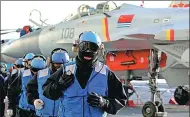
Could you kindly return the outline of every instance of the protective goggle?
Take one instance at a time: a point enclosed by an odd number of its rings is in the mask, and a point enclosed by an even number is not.
[[[90,42],[84,41],[82,42],[78,45],[79,49],[79,50],[83,51],[87,51],[88,50],[92,52],[97,52],[99,50],[99,46],[97,44]]]
[[[23,59],[24,64],[26,62],[32,61],[31,60],[33,59],[30,59],[26,60],[28,59]]]
[[[18,68],[24,68],[24,66],[22,65],[16,65],[16,64],[14,65]]]
[[[29,68],[31,63],[31,60],[33,59],[27,60],[25,60],[23,59],[22,65],[25,67]]]
[[[42,69],[35,68],[31,68],[31,69],[33,72],[37,72]]]

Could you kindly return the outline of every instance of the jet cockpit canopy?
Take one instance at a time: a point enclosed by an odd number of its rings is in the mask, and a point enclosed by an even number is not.
[[[67,16],[63,22],[65,21],[69,21],[78,19],[83,17],[97,14],[102,13],[108,12],[113,10],[117,8],[117,6],[115,2],[111,1],[106,1],[108,2],[104,2],[97,4],[96,9],[88,5],[82,4],[84,5],[79,6],[76,13],[74,13],[70,14],[68,17]]]

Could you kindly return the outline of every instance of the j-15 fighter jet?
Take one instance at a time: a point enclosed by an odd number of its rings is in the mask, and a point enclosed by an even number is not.
[[[185,85],[189,83],[189,71],[188,73],[189,64],[189,8],[145,8],[128,4],[124,4],[118,7],[115,3],[110,1],[108,2],[100,3],[94,8],[87,5],[81,5],[77,10],[75,14],[72,14],[63,21],[55,25],[47,26],[27,34],[12,42],[7,43],[2,49],[1,54],[7,57],[18,58],[27,53],[32,52],[36,54],[42,54],[45,56],[49,56],[52,50],[58,47],[64,48],[69,51],[70,57],[74,58],[76,55],[72,50],[73,42],[78,39],[80,34],[85,31],[93,31],[99,34],[104,44],[105,48],[109,53],[105,54],[106,64],[114,71],[121,71],[123,70],[128,71],[128,75],[138,76],[142,76],[142,74],[136,74],[136,71],[144,71],[150,78],[150,87],[152,96],[151,101],[144,104],[143,111],[143,115],[154,115],[157,111],[164,112],[163,105],[159,102],[163,101],[156,102],[155,97],[157,93],[156,80],[158,76],[166,79],[167,83],[171,86]],[[150,112],[146,110],[150,108],[155,111]],[[184,100],[184,98],[180,96],[179,100]],[[4,59],[2,58],[5,62],[9,62]],[[184,5],[184,2],[180,3]]]

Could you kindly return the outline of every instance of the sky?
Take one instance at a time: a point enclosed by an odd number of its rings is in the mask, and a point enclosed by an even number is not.
[[[29,20],[29,17],[30,13],[33,9],[37,9],[41,12],[42,20],[48,19],[47,22],[49,24],[54,24],[58,23],[62,21],[70,14],[76,11],[79,6],[83,4],[90,5],[88,6],[96,7],[97,4],[102,2],[104,1],[1,1],[1,29],[16,29],[21,28],[25,25],[29,25],[34,26]],[[144,1],[144,7],[149,8],[167,8],[171,2],[172,1]],[[118,7],[124,3],[131,4],[139,6],[143,2],[141,1],[115,1]],[[1,39],[15,39],[19,38],[19,33],[13,33],[1,36]],[[37,12],[33,12],[31,17],[36,21],[39,21],[39,13]]]

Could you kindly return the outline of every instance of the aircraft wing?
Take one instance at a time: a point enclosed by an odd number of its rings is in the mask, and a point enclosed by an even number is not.
[[[131,50],[148,49],[152,48],[152,44],[156,43],[159,44],[172,43],[176,41],[182,41],[189,40],[189,22],[183,21],[179,21],[181,22],[166,23],[161,26],[155,25],[150,25],[145,27],[137,28],[133,28],[129,30],[123,30],[125,29],[124,27],[122,31],[116,31],[117,33],[113,35],[110,36],[112,37],[111,41],[105,42],[105,47],[110,51],[116,51],[121,50],[119,51],[126,50]]]
[[[186,41],[186,42],[176,44],[166,45],[154,45],[154,47],[163,52],[167,54],[167,56],[171,57],[181,64],[182,64],[188,68],[189,68],[189,42]]]
[[[189,22],[181,21],[180,22],[176,22],[171,24],[172,23],[163,24],[163,26],[154,25],[145,27],[137,28],[125,31],[120,31],[115,39],[121,38],[134,39],[132,38],[143,39],[148,39],[165,40],[171,41],[182,40],[189,40]]]

